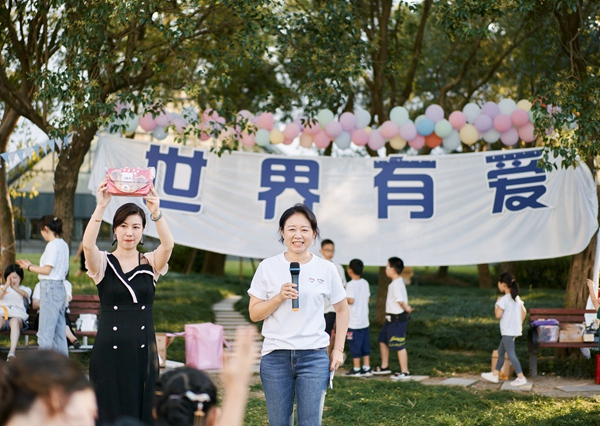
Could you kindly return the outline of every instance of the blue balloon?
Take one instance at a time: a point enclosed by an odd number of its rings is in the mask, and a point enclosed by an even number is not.
[[[418,135],[427,136],[434,132],[435,124],[430,118],[426,117],[423,116],[423,117],[417,120],[416,121],[415,123],[417,130]]]

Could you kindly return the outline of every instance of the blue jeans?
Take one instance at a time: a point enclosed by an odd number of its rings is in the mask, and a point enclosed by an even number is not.
[[[65,318],[66,300],[66,291],[63,280],[40,280],[40,303],[38,333],[37,332],[39,348],[42,349],[53,350],[68,356],[68,349],[66,337],[66,322]]]
[[[270,426],[293,426],[293,410],[294,400],[296,398],[298,426],[321,426],[325,396],[329,378],[329,359],[326,348],[307,350],[276,350],[262,357],[260,367],[260,375],[265,395]]]

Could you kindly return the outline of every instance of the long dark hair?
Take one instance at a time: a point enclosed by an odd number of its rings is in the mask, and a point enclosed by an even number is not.
[[[516,280],[514,276],[510,273],[506,272],[499,275],[498,281],[505,284],[509,287],[511,296],[515,301],[518,295],[519,297],[520,288],[519,290],[519,285]]]

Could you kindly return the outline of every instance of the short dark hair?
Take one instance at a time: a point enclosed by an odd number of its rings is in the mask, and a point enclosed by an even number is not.
[[[22,282],[24,278],[24,273],[22,268],[17,264],[13,264],[8,266],[7,267],[4,272],[4,280],[6,280],[8,276],[9,275],[14,272],[16,272]]]
[[[404,268],[404,265],[403,260],[397,257],[392,257],[388,259],[388,261],[389,265],[395,270],[397,274],[401,274]]]
[[[215,385],[206,373],[191,367],[182,367],[163,373],[156,384],[154,403],[158,426],[181,426],[194,424],[194,415],[197,410],[207,413],[212,407],[217,405],[217,390]],[[205,395],[203,403],[189,398],[186,392],[190,392],[195,396]]]
[[[364,270],[364,266],[363,262],[359,259],[352,259],[349,264],[348,266],[355,274],[360,276]]]
[[[117,209],[114,216],[113,221],[113,227],[112,225],[113,232],[118,227],[125,222],[128,217],[133,215],[137,215],[141,216],[143,228],[145,228],[146,224],[146,215],[143,209],[138,205],[134,203],[126,203]]]
[[[330,239],[323,239],[321,242],[321,248],[322,248],[326,245],[330,244],[335,246],[334,242]]]
[[[284,227],[286,222],[292,215],[297,214],[301,214],[305,216],[310,223],[311,229],[315,232],[316,238],[320,238],[320,233],[318,228],[316,216],[314,214],[307,206],[301,203],[298,203],[291,207],[286,210],[280,217],[279,222],[280,242],[283,243],[283,238],[282,231]]]
[[[52,231],[54,234],[59,236],[62,235],[63,222],[61,218],[56,217],[52,215],[44,215],[38,222],[37,224],[40,231],[45,227]]]

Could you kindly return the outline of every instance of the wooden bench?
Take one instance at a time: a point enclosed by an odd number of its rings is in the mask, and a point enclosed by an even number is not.
[[[88,337],[96,337],[97,331],[89,332],[80,331],[75,329],[76,322],[80,314],[96,314],[99,318],[100,312],[100,303],[98,295],[85,295],[75,294],[69,304],[69,317],[73,325],[74,335],[82,340],[80,349],[72,349],[70,350],[80,352],[89,350],[93,347],[88,343]],[[29,308],[28,311],[30,327],[26,330],[20,332],[25,339],[25,348],[29,347],[29,336],[34,336],[38,333],[35,324],[38,313],[37,309]],[[1,331],[0,335],[9,335],[11,331]]]
[[[538,336],[536,327],[530,325],[528,333],[528,349],[529,355],[530,377],[537,377],[537,359],[539,348],[598,348],[598,342],[542,342],[538,341]],[[561,324],[569,323],[576,324],[581,324],[585,322],[584,314],[596,314],[596,310],[555,308],[532,308],[529,310],[530,318],[530,322],[545,319],[555,319]]]

